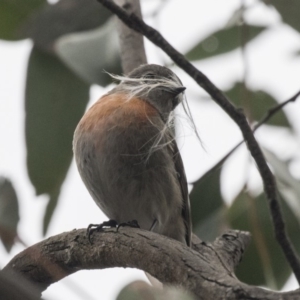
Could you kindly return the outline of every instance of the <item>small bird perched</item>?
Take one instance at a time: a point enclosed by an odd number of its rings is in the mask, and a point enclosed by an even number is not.
[[[183,99],[184,88],[180,80],[170,69],[158,65],[150,64],[141,66],[135,69],[126,77],[113,76],[122,81],[108,93],[100,98],[84,115],[75,130],[73,146],[77,166],[82,179],[95,202],[110,220],[115,220],[118,224],[136,220],[141,228],[161,234],[177,240],[190,246],[191,242],[191,218],[186,177],[181,157],[177,146],[172,128],[172,113],[175,108]]]

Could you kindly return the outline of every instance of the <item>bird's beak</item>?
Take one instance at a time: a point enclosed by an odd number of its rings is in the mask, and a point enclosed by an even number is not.
[[[169,92],[173,93],[175,97],[176,96],[179,95],[179,94],[184,92],[186,89],[187,88],[182,86],[180,87],[174,87],[170,88]]]

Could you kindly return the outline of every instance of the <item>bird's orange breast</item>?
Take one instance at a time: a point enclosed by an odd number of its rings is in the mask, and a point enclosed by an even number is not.
[[[114,94],[112,95],[106,95],[99,99],[86,113],[81,120],[78,126],[81,131],[91,131],[95,126],[104,125],[104,123],[112,123],[116,122],[120,127],[120,125],[125,127],[129,125],[129,123],[135,122],[139,122],[148,121],[149,123],[149,118],[156,116],[158,116],[158,111],[152,105],[145,101],[135,97],[128,100],[125,94]]]

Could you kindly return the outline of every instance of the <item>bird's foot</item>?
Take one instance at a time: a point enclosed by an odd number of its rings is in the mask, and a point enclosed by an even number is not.
[[[130,221],[118,224],[117,227],[117,231],[118,231],[120,227],[127,227],[125,226],[135,228],[140,228],[139,224],[138,224],[137,220],[133,220],[131,221]]]
[[[100,224],[90,224],[87,229],[87,234],[89,242],[92,244],[91,239],[91,235],[96,231],[98,232],[103,231],[103,228],[118,228],[119,226],[115,220],[108,220],[110,221],[106,221]]]

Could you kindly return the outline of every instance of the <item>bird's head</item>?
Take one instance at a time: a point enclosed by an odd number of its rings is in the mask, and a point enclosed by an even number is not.
[[[115,78],[121,80],[120,84],[115,88],[114,92],[126,93],[129,100],[135,97],[140,98],[154,106],[158,110],[164,121],[167,121],[170,114],[175,108],[180,103],[183,101],[183,93],[186,88],[182,84],[182,83],[175,73],[165,67],[153,64],[146,64],[148,65],[143,65],[135,69],[126,76],[112,76]]]

